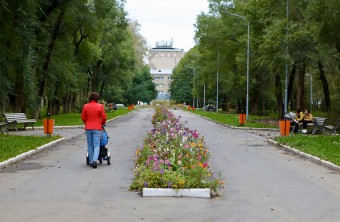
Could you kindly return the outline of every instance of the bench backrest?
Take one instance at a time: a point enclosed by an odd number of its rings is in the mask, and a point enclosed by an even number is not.
[[[320,117],[314,117],[315,124],[321,126],[323,126],[325,122],[327,119],[328,118]]]
[[[27,118],[25,114],[26,113],[7,113],[3,114],[5,117],[7,122],[12,122],[16,120],[27,120]]]

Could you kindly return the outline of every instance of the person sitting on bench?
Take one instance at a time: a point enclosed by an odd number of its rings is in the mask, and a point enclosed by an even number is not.
[[[304,116],[302,121],[303,125],[302,133],[304,134],[307,133],[307,125],[308,123],[312,123],[314,122],[314,118],[313,116],[308,109],[305,109]]]
[[[297,109],[296,114],[294,120],[292,124],[294,125],[293,132],[296,133],[298,132],[299,128],[299,123],[303,121],[304,117],[304,113],[300,110],[302,109]]]

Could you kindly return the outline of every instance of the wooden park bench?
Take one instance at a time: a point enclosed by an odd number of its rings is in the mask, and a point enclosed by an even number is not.
[[[37,122],[36,121],[35,119],[27,119],[25,113],[6,113],[2,115],[6,118],[5,119],[6,123],[13,125],[14,129],[18,131],[17,124],[23,124],[24,128],[24,130],[27,128],[25,127],[30,125],[34,131],[34,127],[33,124]]]
[[[7,132],[8,134],[8,131],[9,123],[5,122],[0,122],[0,132],[2,133]]]
[[[313,130],[312,134],[314,134],[318,131],[321,131],[322,134],[325,134],[327,130],[328,131],[335,133],[336,128],[332,125],[327,125],[327,118],[321,117],[314,117],[314,123],[312,123],[313,125]]]
[[[205,111],[216,111],[216,107],[213,105],[208,105],[204,106]]]

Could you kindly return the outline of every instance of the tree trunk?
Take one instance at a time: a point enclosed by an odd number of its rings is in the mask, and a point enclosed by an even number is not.
[[[43,75],[40,81],[38,90],[37,103],[37,110],[34,112],[39,112],[40,102],[42,97],[43,97],[45,90],[46,83],[49,69],[49,67],[51,60],[52,54],[57,37],[61,26],[64,14],[66,9],[61,9],[61,10],[57,19],[54,25],[54,28],[51,34],[50,43],[49,42],[47,53],[45,58],[45,62],[44,62],[42,71]]]
[[[252,114],[257,115],[258,111],[259,95],[258,91],[256,90],[253,95],[252,100],[252,106],[251,106],[252,108],[250,112]]]
[[[103,94],[105,82],[103,80],[102,82],[99,95],[100,95],[100,97],[101,99]]]
[[[57,115],[60,114],[60,105],[61,107],[60,100],[59,99],[55,99],[54,104],[55,102],[55,113],[53,114]]]
[[[264,96],[263,95],[262,102],[262,114],[265,115],[266,115],[266,105]]]
[[[293,93],[294,82],[296,71],[297,65],[296,67],[296,63],[295,61],[292,67],[292,70],[290,72],[288,84],[288,104],[291,104],[291,109],[296,109],[296,102],[291,101],[291,97]]]
[[[74,39],[75,51],[75,55],[78,55],[79,49],[81,42],[87,38],[89,36],[83,32],[85,31],[80,27],[79,29],[79,33],[80,37],[78,40],[77,37],[78,32],[77,29],[74,33]]]
[[[319,60],[318,64],[320,73],[319,79],[322,81],[324,91],[325,99],[326,110],[327,112],[331,110],[331,106],[329,90],[328,84],[324,71],[322,61]]]
[[[72,93],[71,106],[72,107],[70,107],[72,112],[76,110],[76,104],[77,94],[76,93]]]
[[[63,102],[63,109],[64,107],[63,113],[70,113],[71,109],[71,104],[72,100],[71,96],[72,97],[71,93],[69,93],[64,97]]]
[[[68,112],[69,114],[72,110],[72,105],[73,97],[73,93],[69,93],[68,109]]]
[[[245,113],[244,109],[242,108],[243,106],[241,100],[242,99],[238,99],[237,104],[237,113],[242,114],[240,113]]]
[[[14,112],[20,113],[21,111],[22,113],[23,96],[23,91],[22,93],[23,87],[23,80],[22,76],[17,76],[15,87],[15,95],[14,108]]]
[[[298,78],[297,95],[297,109],[305,110],[304,103],[304,87],[305,73],[305,69],[306,65],[304,63],[298,70]]]
[[[281,78],[279,74],[276,74],[275,77],[276,94],[277,101],[278,115],[278,119],[283,119],[284,110],[282,94],[282,87]]]
[[[225,93],[223,96],[222,102],[224,105],[222,107],[222,111],[224,111],[228,112],[229,111],[228,102],[228,97]]]
[[[251,109],[250,113],[255,115],[258,114],[259,100],[260,97],[259,90],[254,90],[253,93],[249,93],[252,95],[253,95],[251,101],[252,101],[251,105]],[[257,82],[261,82],[261,80],[260,75],[256,74],[258,75],[255,75],[255,78]]]
[[[91,73],[93,74],[91,79],[92,81],[92,92],[98,92],[100,85],[99,87],[100,81],[99,83],[100,68],[102,64],[103,61],[102,60],[98,60],[95,67],[94,68],[93,72]]]
[[[54,115],[53,106],[53,100],[49,99],[48,101],[47,110],[47,114],[50,113],[52,115]]]

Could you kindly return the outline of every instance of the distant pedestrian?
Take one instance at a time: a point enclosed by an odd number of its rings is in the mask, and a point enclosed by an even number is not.
[[[89,96],[89,102],[84,105],[81,116],[82,120],[85,124],[86,135],[87,139],[88,152],[90,165],[94,168],[97,168],[97,162],[99,154],[100,148],[100,141],[102,134],[102,126],[105,125],[107,117],[106,116],[103,105],[98,103],[98,101],[100,98],[98,93],[94,92]]]

